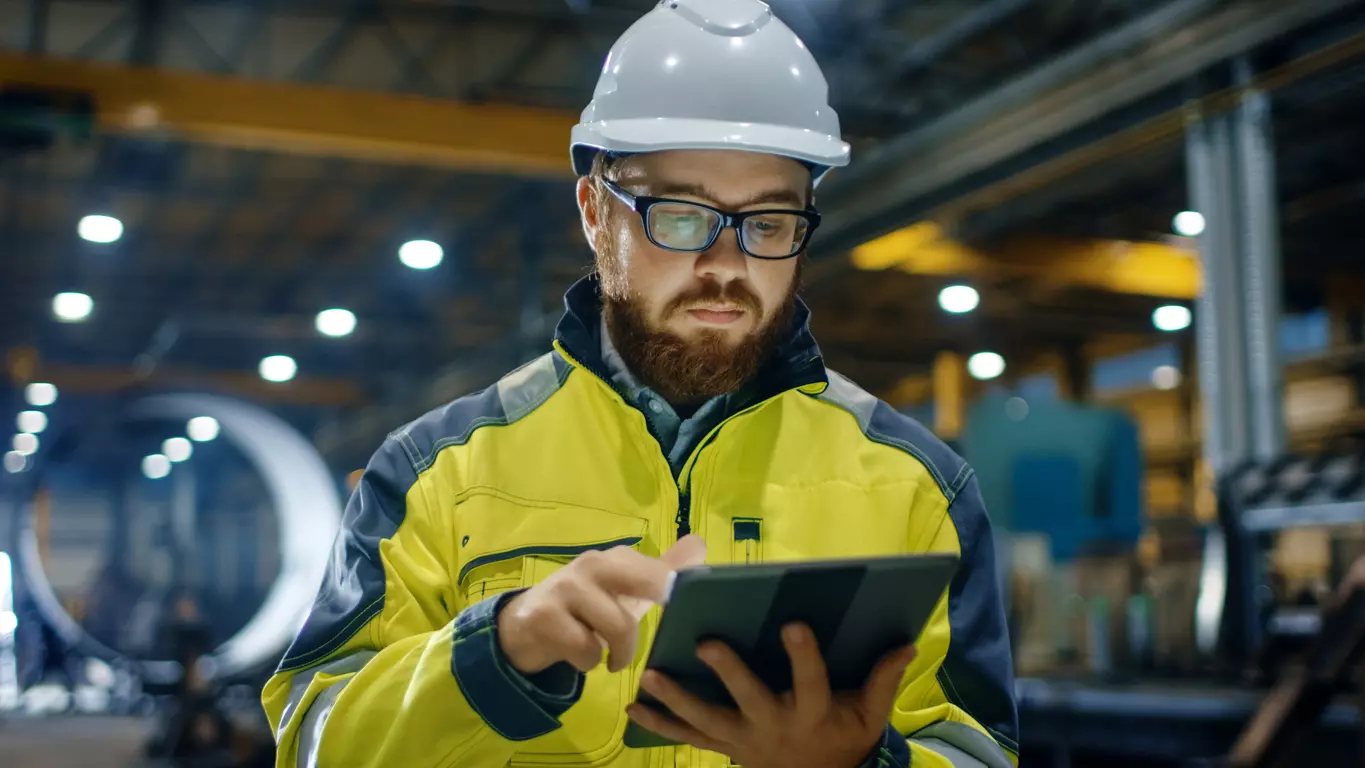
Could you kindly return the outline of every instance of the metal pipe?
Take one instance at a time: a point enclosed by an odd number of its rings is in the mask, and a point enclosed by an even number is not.
[[[859,161],[831,178],[831,185],[841,190],[847,185],[854,185],[888,165],[920,151],[927,146],[948,139],[1008,109],[1025,104],[1041,94],[1083,75],[1105,61],[1142,43],[1159,37],[1184,25],[1218,5],[1218,0],[1180,0],[1166,5],[1120,28],[1027,73],[997,89],[950,112],[930,123],[910,131],[863,153]]]
[[[958,16],[931,36],[908,47],[906,51],[892,67],[890,81],[894,82],[916,72],[930,67],[946,54],[959,47],[974,37],[991,29],[1032,4],[1033,0],[992,0]],[[869,79],[864,79],[866,85],[859,97],[850,101],[857,104],[874,89],[881,87]]]
[[[1193,206],[1206,218],[1206,229],[1199,239],[1201,259],[1204,266],[1205,284],[1197,304],[1196,323],[1200,389],[1203,394],[1204,457],[1210,469],[1218,476],[1246,455],[1246,433],[1243,346],[1240,305],[1241,289],[1237,276],[1232,178],[1232,148],[1224,117],[1199,118],[1189,126],[1187,141],[1188,177]]]
[[[1281,285],[1279,217],[1276,195],[1276,173],[1269,97],[1263,92],[1253,90],[1246,94],[1237,112],[1229,118],[1235,125],[1238,168],[1240,215],[1240,264],[1243,270],[1244,306],[1243,326],[1247,336],[1247,375],[1253,455],[1258,459],[1269,460],[1282,454],[1286,447],[1286,431],[1283,404],[1283,371],[1278,350],[1278,331],[1281,312]],[[1244,60],[1238,63],[1239,80],[1250,81],[1250,68]]]
[[[1251,0],[1232,4],[1199,0],[1177,0],[926,124],[861,153],[853,165],[832,176],[821,190],[828,222],[821,227],[821,246],[833,251],[880,234],[943,203],[942,196],[967,194],[963,181],[1087,124],[1186,80],[1197,73],[1349,4],[1353,0],[1305,0],[1288,5],[1271,0]]]

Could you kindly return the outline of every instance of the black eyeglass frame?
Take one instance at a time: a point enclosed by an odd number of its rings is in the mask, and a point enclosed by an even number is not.
[[[692,253],[702,252],[712,247],[723,231],[728,228],[735,228],[740,250],[749,257],[767,261],[779,261],[797,257],[804,252],[821,220],[820,213],[813,208],[801,209],[765,209],[735,213],[690,200],[635,195],[612,181],[602,178],[602,182],[611,193],[640,216],[645,234],[654,245],[673,252]],[[721,222],[704,245],[691,249],[677,248],[660,243],[654,237],[649,222],[649,211],[657,204],[681,204],[694,206],[717,213]],[[764,256],[755,254],[748,250],[740,228],[748,218],[773,214],[790,214],[800,216],[808,222],[803,241],[789,254],[784,256]]]

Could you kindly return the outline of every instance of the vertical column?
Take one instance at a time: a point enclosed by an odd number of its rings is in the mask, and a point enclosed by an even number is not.
[[[28,33],[26,43],[26,51],[32,55],[40,55],[45,52],[49,17],[49,0],[29,0],[28,25]]]
[[[961,355],[955,352],[944,351],[939,353],[935,359],[932,372],[932,386],[934,405],[934,431],[941,439],[952,440],[959,438],[965,422],[966,397],[968,384],[965,360]]]
[[[1281,312],[1281,285],[1279,212],[1277,204],[1275,162],[1269,97],[1263,92],[1250,89],[1243,97],[1240,107],[1230,119],[1235,125],[1238,164],[1241,264],[1243,270],[1244,312],[1248,354],[1247,359],[1252,455],[1261,460],[1269,460],[1282,454],[1286,447],[1283,395],[1283,375],[1278,346],[1278,334]],[[1244,83],[1250,80],[1249,64],[1242,60],[1238,65],[1239,79]]]
[[[1071,343],[1062,347],[1059,385],[1060,393],[1063,399],[1076,403],[1087,403],[1093,398],[1093,370],[1082,343]]]
[[[1249,451],[1243,303],[1243,288],[1239,278],[1231,132],[1226,118],[1197,116],[1188,128],[1187,143],[1188,175],[1191,201],[1206,219],[1206,228],[1198,240],[1205,281],[1198,305],[1196,320],[1200,391],[1203,395],[1203,451],[1206,464],[1218,475],[1247,456]]]
[[[542,305],[543,283],[543,228],[545,224],[544,198],[539,187],[533,181],[526,185],[521,208],[519,240],[520,245],[521,291],[520,343],[518,351],[521,361],[530,360],[542,353],[545,347],[544,330],[544,310]]]
[[[129,49],[129,63],[141,66],[153,66],[157,64],[164,45],[167,11],[165,0],[137,0],[133,9],[134,26],[133,37]]]

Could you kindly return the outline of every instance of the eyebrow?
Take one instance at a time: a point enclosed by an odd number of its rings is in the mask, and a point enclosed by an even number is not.
[[[677,182],[655,186],[650,185],[650,196],[665,197],[687,196],[700,198],[713,204],[717,207],[723,207],[714,193],[702,185]],[[799,195],[789,189],[773,189],[757,193],[742,201],[737,201],[730,210],[734,210],[767,203],[787,204],[795,208],[803,208],[805,204]]]

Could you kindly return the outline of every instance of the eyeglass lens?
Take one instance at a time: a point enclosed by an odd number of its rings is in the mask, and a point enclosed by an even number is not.
[[[716,212],[706,208],[685,203],[657,203],[649,209],[648,220],[651,238],[662,247],[685,251],[701,250],[712,240],[722,223],[721,216]],[[740,228],[740,239],[745,250],[755,256],[769,258],[787,257],[796,252],[804,242],[809,224],[805,217],[791,213],[766,213],[744,219]]]

